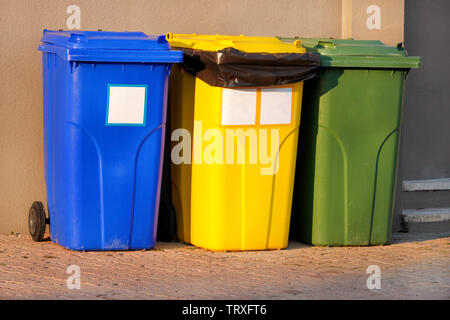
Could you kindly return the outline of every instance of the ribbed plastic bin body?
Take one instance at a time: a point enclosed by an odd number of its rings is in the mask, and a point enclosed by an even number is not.
[[[235,55],[232,62],[217,63],[215,59],[195,76],[180,66],[175,67],[171,75],[170,89],[171,133],[182,127],[191,133],[192,163],[172,163],[172,197],[177,217],[177,237],[182,241],[214,251],[229,251],[281,249],[287,247],[297,147],[298,130],[300,122],[303,80],[281,85],[267,85],[239,86],[248,84],[234,75],[244,75],[257,83],[266,70],[275,70],[279,66],[275,58],[278,52],[281,65],[281,56],[291,54],[297,58],[302,57],[306,50],[296,43],[284,44],[274,37],[259,37],[204,35],[173,35],[168,38],[172,47],[186,50],[185,55],[196,54],[195,50],[201,50],[200,55],[221,57]],[[218,139],[223,143],[223,153],[218,156],[222,162],[211,162],[201,157],[210,152],[211,142]],[[210,73],[205,77],[212,82],[224,82],[227,78],[235,87],[225,87],[221,84],[213,85],[202,80],[199,74],[205,70]],[[232,142],[234,153],[231,157],[233,161],[227,163],[227,140]],[[256,142],[256,159],[250,160],[251,141]],[[262,153],[272,158],[270,162],[263,163],[260,157]],[[316,64],[312,63],[307,67],[312,70],[318,68],[318,59]],[[293,63],[282,70],[287,71],[297,68]],[[246,156],[241,163],[238,159],[238,152]],[[174,141],[171,148],[176,148],[180,141]],[[272,139],[272,132],[277,132],[277,140]],[[240,150],[238,142],[241,138],[244,142]],[[268,150],[260,147],[267,141]],[[238,68],[246,68],[246,72],[239,72]],[[277,150],[271,150],[272,142]],[[268,78],[278,74],[274,71]],[[226,136],[232,132],[237,136]],[[221,56],[221,50],[228,52]]]
[[[163,38],[149,37],[142,33],[85,32],[64,32],[44,31],[43,43],[39,49],[43,54],[43,74],[45,175],[52,241],[73,250],[108,250],[149,249],[155,245],[156,229],[166,115],[166,103],[169,71],[172,63],[182,61],[181,52],[171,52],[167,43]]]
[[[407,56],[402,47],[389,47],[378,41],[335,40],[326,39],[303,39],[303,44],[307,49],[321,54],[322,64],[318,78],[306,83],[303,104],[303,115],[299,139],[299,147],[302,152],[298,154],[290,235],[293,239],[316,245],[375,245],[387,243],[390,238],[401,120],[404,83],[408,70],[419,66],[420,58]]]

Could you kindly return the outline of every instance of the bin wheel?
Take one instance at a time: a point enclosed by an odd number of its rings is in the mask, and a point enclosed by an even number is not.
[[[163,200],[160,204],[158,223],[157,238],[158,241],[169,242],[173,240],[175,236],[176,232],[176,217],[175,210],[172,204],[164,201]]]
[[[28,220],[29,230],[31,236],[34,241],[38,241],[42,240],[45,232],[46,226],[46,221],[47,223],[44,207],[42,203],[43,202],[35,201],[32,205],[29,211],[29,216]]]

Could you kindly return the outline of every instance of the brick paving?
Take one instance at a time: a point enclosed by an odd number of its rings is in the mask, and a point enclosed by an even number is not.
[[[242,252],[212,252],[176,242],[168,243],[159,242],[154,250],[118,252],[76,252],[65,249],[49,241],[34,243],[28,235],[0,236],[0,299],[450,299],[450,232],[438,234],[394,234],[390,245],[369,247],[314,247],[291,241],[287,250]],[[369,265],[378,265],[381,270],[381,289],[369,290],[366,285],[368,275],[366,271]],[[81,273],[81,288],[69,290],[65,282],[69,276],[66,272],[68,265],[79,265]]]

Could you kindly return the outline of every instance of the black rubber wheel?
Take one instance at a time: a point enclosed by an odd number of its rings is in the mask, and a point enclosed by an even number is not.
[[[158,241],[169,242],[173,240],[176,234],[176,217],[175,210],[172,204],[162,201],[160,204],[158,223],[157,238]]]
[[[42,240],[45,232],[46,226],[46,217],[44,207],[42,203],[38,201],[34,201],[29,211],[29,217],[28,221],[29,227],[29,231],[31,236],[34,241],[38,241]]]

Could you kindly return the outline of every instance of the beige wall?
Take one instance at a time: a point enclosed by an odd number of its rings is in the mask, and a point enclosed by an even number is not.
[[[392,44],[403,40],[403,0],[388,1],[310,0],[284,0],[280,1],[258,0],[99,0],[93,1],[81,0],[0,0],[0,128],[0,233],[14,232],[27,233],[27,212],[33,200],[45,200],[45,189],[43,169],[42,84],[41,57],[37,49],[43,28],[54,29],[66,29],[67,7],[73,3],[81,8],[81,29],[91,29],[141,31],[151,34],[171,32],[178,33],[204,33],[330,37],[339,38],[343,32],[342,26],[352,27],[346,31],[356,38],[378,38]],[[382,30],[369,31],[365,26],[366,8],[371,3],[380,4],[382,11]],[[341,11],[345,3],[347,12]]]

